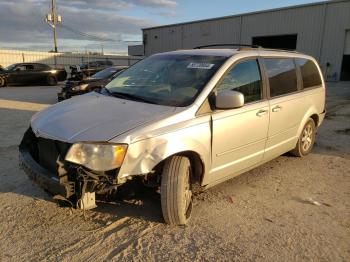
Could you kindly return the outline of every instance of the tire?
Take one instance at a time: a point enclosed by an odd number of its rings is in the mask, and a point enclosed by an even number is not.
[[[316,129],[314,120],[310,118],[304,126],[297,143],[295,148],[291,151],[289,152],[293,155],[299,157],[303,157],[309,154],[314,146],[316,133]]]
[[[175,156],[165,161],[162,174],[161,187],[161,204],[163,216],[166,223],[172,225],[185,225],[189,220],[191,215],[192,209],[192,201],[191,174],[191,167],[189,159],[185,157],[181,156]]]
[[[0,88],[3,87],[7,86],[6,85],[6,81],[4,77],[0,77]]]
[[[47,83],[49,86],[53,86],[57,85],[57,79],[53,76],[48,76],[47,79]]]

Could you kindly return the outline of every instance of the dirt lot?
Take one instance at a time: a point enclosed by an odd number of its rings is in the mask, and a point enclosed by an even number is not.
[[[187,227],[171,227],[164,224],[161,216],[159,195],[151,192],[141,192],[132,199],[110,203],[100,203],[97,209],[85,212],[58,207],[51,197],[30,181],[18,167],[17,147],[32,115],[37,111],[56,101],[57,88],[47,87],[12,87],[0,89],[0,261],[96,261],[104,260],[127,261],[226,261],[230,260],[247,261],[350,261],[350,83],[330,84],[327,104],[328,114],[327,119],[319,131],[316,147],[311,155],[302,159],[289,156],[282,156],[254,170],[206,191],[196,197],[193,218]]]

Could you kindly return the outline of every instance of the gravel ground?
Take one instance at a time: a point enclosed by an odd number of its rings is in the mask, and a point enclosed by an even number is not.
[[[12,87],[0,89],[0,261],[99,261],[103,260],[126,261],[229,261],[350,261],[350,82],[329,85],[327,103],[327,117],[318,134],[315,149],[310,155],[302,159],[284,155],[251,171],[208,190],[196,197],[192,221],[185,227],[171,227],[164,224],[161,216],[159,195],[144,190],[131,199],[99,204],[97,209],[90,211],[82,211],[59,207],[50,196],[29,180],[18,167],[18,145],[32,115],[39,110],[55,102],[58,87]]]

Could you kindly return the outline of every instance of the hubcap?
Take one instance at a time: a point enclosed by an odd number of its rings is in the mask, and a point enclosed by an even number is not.
[[[309,123],[305,128],[303,132],[302,139],[302,147],[303,151],[308,151],[312,144],[313,136],[313,132],[312,127]]]

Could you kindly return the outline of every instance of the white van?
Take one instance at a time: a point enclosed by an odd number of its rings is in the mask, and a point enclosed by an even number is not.
[[[165,221],[170,224],[186,224],[191,214],[194,188],[204,189],[224,181],[258,166],[289,151],[299,157],[307,155],[314,145],[315,135],[325,116],[325,83],[319,66],[314,58],[300,53],[256,48],[240,48],[236,49],[203,49],[185,50],[156,54],[143,60],[126,70],[108,84],[100,93],[94,92],[73,98],[50,107],[34,115],[20,146],[20,163],[28,175],[53,194],[59,194],[73,202],[77,208],[95,208],[95,194],[110,194],[129,180],[141,179],[145,185],[160,189],[162,210]]]

